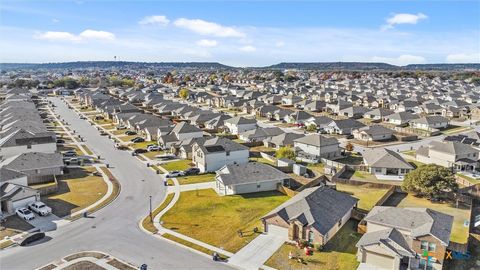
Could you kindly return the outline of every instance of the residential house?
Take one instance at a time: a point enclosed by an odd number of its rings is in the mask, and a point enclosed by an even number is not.
[[[319,134],[311,134],[294,140],[294,146],[296,154],[298,159],[308,162],[319,162],[321,158],[325,158],[331,160],[336,159],[341,157],[341,148],[339,147],[339,143],[337,139],[332,137],[326,137]]]
[[[212,172],[217,170],[226,165],[233,164],[243,164],[249,162],[249,148],[226,138],[220,137],[214,137],[214,138],[207,140],[202,144],[194,143],[192,147],[193,152],[192,156],[192,160],[200,170],[202,172]]]
[[[379,179],[396,180],[403,180],[403,176],[415,168],[398,153],[394,151],[384,148],[368,148],[362,153],[364,165],[368,166],[368,171],[373,174]]]
[[[449,168],[451,168],[456,171],[475,171],[478,165],[479,154],[479,150],[469,145],[454,141],[446,141],[442,142],[436,141],[432,141],[426,146],[421,146],[416,152],[416,160],[420,162],[428,164],[432,163]]]
[[[442,116],[436,115],[432,116],[427,116],[416,119],[411,120],[409,125],[413,128],[425,130],[429,130],[442,129],[446,128],[449,124],[449,120],[446,118]]]
[[[272,166],[263,163],[251,162],[241,164],[232,164],[226,165],[217,171],[215,179],[216,180],[215,189],[219,195],[230,195],[250,193],[277,190],[278,186],[282,185],[290,179],[290,176],[277,169]]]
[[[353,135],[355,139],[365,141],[376,141],[389,140],[393,138],[394,131],[381,125],[373,125],[371,126],[367,126],[357,129],[353,130],[352,135]]]
[[[356,245],[358,248],[357,255],[357,259],[361,264],[361,269],[387,269],[398,270],[403,269],[434,270],[441,270],[444,262],[446,250],[449,244],[453,221],[453,217],[428,208],[402,208],[382,206],[375,206],[368,214],[365,218],[367,231],[361,238]]]
[[[356,120],[352,119],[348,118],[350,119],[346,119],[332,120],[324,129],[325,131],[331,134],[338,134],[347,135],[352,134],[352,131],[366,126],[362,123]]]
[[[254,119],[250,119],[239,116],[237,116],[223,121],[226,128],[232,134],[239,134],[249,130],[256,129],[257,127],[257,121]]]
[[[353,209],[356,207],[358,200],[350,195],[335,190],[325,186],[318,186],[305,189],[261,218],[264,225],[264,231],[269,234],[281,236],[290,241],[306,241],[310,244],[317,247],[321,247],[327,244],[351,217]]]

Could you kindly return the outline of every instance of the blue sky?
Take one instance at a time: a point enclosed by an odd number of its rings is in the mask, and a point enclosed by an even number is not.
[[[96,60],[112,60],[115,55],[119,60],[134,61],[214,61],[237,66],[260,66],[283,62],[349,61],[386,62],[399,65],[415,63],[480,62],[480,1],[313,1],[153,1],[115,1],[111,0],[89,1],[18,1],[2,0],[0,8],[1,15],[0,28],[0,62],[50,62]]]

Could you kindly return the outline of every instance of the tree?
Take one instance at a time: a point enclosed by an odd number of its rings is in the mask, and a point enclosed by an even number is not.
[[[189,97],[189,90],[185,88],[181,88],[183,89],[180,89],[179,94],[180,97],[185,100],[186,99]]]
[[[353,151],[354,147],[350,142],[346,144],[345,149],[350,152]]]
[[[316,125],[312,124],[311,124],[307,126],[306,129],[307,131],[312,132],[316,131],[317,129]]]
[[[283,158],[294,159],[295,157],[295,153],[293,149],[289,147],[282,147],[276,151],[276,158]]]
[[[402,190],[409,192],[413,192],[430,197],[436,197],[444,192],[455,191],[458,187],[454,176],[450,169],[434,164],[427,165],[423,165],[405,175],[405,177],[402,186]]]

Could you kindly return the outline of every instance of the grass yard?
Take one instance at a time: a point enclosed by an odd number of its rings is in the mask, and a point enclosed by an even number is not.
[[[127,136],[119,137],[120,140],[124,142],[130,142],[130,140],[134,138],[139,137],[139,135],[129,135],[131,136]]]
[[[93,155],[93,152],[89,149],[87,145],[82,145],[82,146],[87,154],[89,155]]]
[[[209,182],[214,181],[216,173],[208,173],[207,174],[203,174],[187,176],[179,177],[176,178],[178,181],[180,185],[192,184],[199,183]]]
[[[394,206],[401,207],[417,207],[428,208],[453,216],[454,220],[451,235],[450,240],[459,243],[466,243],[468,236],[468,232],[469,228],[464,225],[464,221],[470,219],[470,211],[468,207],[460,205],[457,209],[454,204],[448,203],[434,203],[428,200],[428,199],[416,197],[411,194],[407,194],[395,193],[386,201],[384,205]]]
[[[410,156],[415,157],[416,153],[416,150],[410,150],[401,152],[403,154]]]
[[[256,162],[263,163],[275,166],[277,164],[274,162],[269,160],[262,157],[252,157],[248,159],[251,161]]]
[[[266,147],[262,145],[262,146],[251,147],[249,150],[249,151],[254,152],[276,152],[276,149],[270,147]]]
[[[361,237],[361,234],[356,232],[357,223],[351,220],[350,219],[334,237],[323,249],[322,251],[314,251],[313,256],[305,256],[303,251],[293,245],[285,244],[266,261],[265,265],[278,269],[287,270],[299,269],[306,270],[320,269],[331,270],[355,270],[359,264],[357,261],[356,256],[357,249],[355,245]],[[304,260],[303,264],[295,260],[290,260],[288,257],[290,251],[301,256]]]
[[[360,155],[352,153],[352,154],[346,157],[340,159],[334,160],[337,162],[350,165],[358,165],[362,164],[363,160],[363,157]]]
[[[317,175],[323,175],[325,171],[324,172],[325,164],[321,163],[317,163],[315,164],[309,164],[308,163],[307,168],[311,170]]]
[[[443,134],[453,134],[462,132],[473,129],[469,126],[458,126],[450,125],[445,129],[440,132]]]
[[[152,211],[152,218],[153,218],[161,212],[172,200],[174,196],[174,193],[170,193],[172,194],[168,194],[163,203],[158,207]],[[154,225],[148,214],[142,221],[142,226],[147,230],[155,234],[156,233],[159,231],[157,229]]]
[[[159,151],[151,151],[143,154],[143,155],[152,160],[155,160],[155,156],[158,155],[162,155],[166,153],[166,152],[161,150]]]
[[[85,167],[81,168],[70,169],[70,173],[58,177],[58,190],[56,193],[43,197],[43,201],[52,208],[53,213],[60,217],[68,216],[72,213],[82,209],[94,203],[100,199],[106,194],[107,186],[102,177],[90,175],[90,173],[97,171],[94,167]]]
[[[124,133],[128,130],[115,130],[110,132],[113,134],[116,135],[121,135],[126,134]]]
[[[416,168],[421,167],[419,166],[425,165],[424,163],[414,160],[407,159],[407,160],[410,164]]]
[[[159,166],[163,167],[165,170],[169,171],[182,170],[182,171],[187,169],[191,167],[190,165],[192,161],[190,160],[176,160],[178,161],[167,162],[169,163],[164,163]]]
[[[167,233],[161,236],[165,238],[174,241],[183,245],[194,249],[201,252],[209,255],[213,255],[214,251],[213,251],[209,249],[190,242],[183,239],[177,237],[173,235]],[[220,256],[221,258],[225,259],[229,258],[227,256],[221,255]]]
[[[262,232],[263,227],[259,218],[266,214],[277,206],[290,198],[278,192],[263,192],[250,194],[227,196],[220,196],[212,189],[201,190],[182,192],[178,201],[171,210],[166,213],[162,218],[164,227],[224,249],[231,252],[236,252],[255,238],[257,234],[253,232],[255,226]],[[237,232],[242,231],[244,236],[240,237]]]
[[[337,190],[348,193],[359,200],[358,204],[358,208],[368,211],[370,211],[382,196],[387,193],[388,189],[384,189],[372,188],[368,184],[359,186],[349,185],[347,184],[337,183]]]
[[[75,151],[77,155],[84,155],[84,154],[80,149],[78,146],[71,144],[73,145],[58,145],[57,147],[57,151],[59,152],[63,152],[73,150]]]

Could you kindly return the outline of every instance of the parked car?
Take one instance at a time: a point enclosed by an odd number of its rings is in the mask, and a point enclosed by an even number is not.
[[[145,149],[143,149],[139,148],[141,149],[136,149],[133,151],[135,154],[139,154],[149,152]]]
[[[24,219],[25,220],[32,220],[36,217],[34,215],[31,211],[24,207],[16,209],[16,213],[19,217]]]
[[[45,233],[43,232],[35,232],[26,236],[19,244],[20,246],[24,246],[42,239],[45,237]]]
[[[195,167],[191,167],[193,168],[190,168],[186,170],[184,170],[184,175],[196,175],[200,173],[200,169]]]
[[[125,135],[132,136],[130,135],[135,135],[138,133],[134,131],[132,131],[128,130],[130,131],[125,131]]]
[[[63,154],[64,157],[73,157],[77,156],[77,153],[73,150],[67,150],[69,151],[65,151]]]
[[[128,128],[124,125],[117,125],[116,128],[118,130],[122,130]]]
[[[102,120],[105,118],[102,116],[95,116],[95,118],[93,119],[98,120]]]
[[[61,144],[65,143],[65,140],[61,139],[57,139],[56,143]]]
[[[109,134],[107,133],[106,132],[102,130],[100,133],[101,136],[105,136]]]
[[[49,215],[52,211],[53,210],[42,202],[38,201],[29,204],[28,207],[30,210],[40,215],[40,216],[44,216]]]
[[[117,144],[115,147],[119,150],[127,150],[128,148],[128,146],[121,144]]]
[[[171,154],[166,154],[162,155],[156,155],[155,158],[162,160],[171,160],[176,158],[176,156]]]
[[[147,148],[148,151],[159,151],[160,149],[161,148],[157,145],[149,145]]]
[[[82,120],[86,120],[88,119],[84,116],[80,116],[80,119]]]
[[[139,137],[134,137],[136,138],[131,139],[131,142],[136,143],[140,142],[144,142],[145,140],[143,138]]]
[[[173,171],[169,172],[166,176],[166,178],[171,178],[175,177],[184,176],[184,172],[180,171]]]

